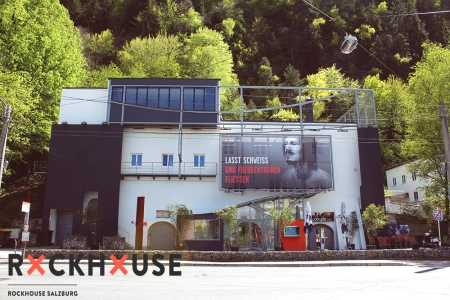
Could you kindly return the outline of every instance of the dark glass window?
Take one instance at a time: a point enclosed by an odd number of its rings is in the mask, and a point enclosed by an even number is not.
[[[149,88],[148,91],[148,99],[147,106],[152,107],[158,107],[158,101],[159,93],[158,88]]]
[[[194,110],[199,111],[204,110],[204,89],[202,88],[196,88],[195,91]]]
[[[137,104],[139,105],[146,106],[147,104],[147,88],[138,88],[137,100]]]
[[[162,108],[169,108],[169,89],[167,88],[160,88],[159,93],[159,107]]]
[[[127,87],[126,89],[125,102],[128,104],[136,104],[137,94],[137,88],[135,88]]]
[[[186,110],[193,110],[194,104],[194,89],[192,88],[185,88],[184,90],[183,105],[183,109]]]
[[[170,88],[170,96],[169,107],[172,109],[180,109],[181,93],[181,89],[179,88]]]
[[[121,102],[123,101],[123,87],[113,87],[112,90],[112,101]]]
[[[163,166],[173,166],[173,154],[163,154]]]
[[[215,88],[206,88],[205,99],[205,105],[204,110],[207,111],[214,111],[215,109]]]

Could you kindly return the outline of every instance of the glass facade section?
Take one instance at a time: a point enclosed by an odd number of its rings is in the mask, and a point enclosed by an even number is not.
[[[112,87],[112,101],[123,102],[123,92],[125,88],[125,103],[135,105],[151,107],[177,110],[181,109],[181,87],[176,87],[172,88],[166,87]],[[216,88],[211,88],[198,87],[194,88],[183,88],[183,110],[192,111],[215,111],[216,97]]]
[[[112,90],[112,101],[119,102],[123,102],[123,88],[121,87],[113,87]]]
[[[171,109],[175,109],[179,110],[180,109],[181,95],[181,89],[179,88],[170,88],[170,93],[169,108]]]
[[[219,220],[194,220],[189,222],[187,229],[183,234],[184,239],[189,240],[218,240],[220,236]]]
[[[207,111],[215,111],[215,88],[206,88],[205,91],[205,101],[204,110]]]
[[[158,107],[158,103],[159,103],[158,99],[159,97],[159,93],[158,88],[149,88],[148,91],[148,99],[147,106],[152,107]]]
[[[130,104],[136,104],[137,92],[137,88],[128,87],[126,88],[125,99],[125,103]]]
[[[196,88],[195,91],[195,99],[194,104],[195,102],[194,109],[194,110],[199,111],[204,110],[204,89],[202,88]]]
[[[159,91],[159,107],[162,108],[169,108],[169,89],[167,88],[160,88]]]
[[[137,105],[146,106],[147,104],[147,89],[145,88],[138,88],[137,101]]]
[[[183,106],[184,110],[193,110],[194,106],[194,89],[192,88],[186,88],[184,89],[183,100]]]

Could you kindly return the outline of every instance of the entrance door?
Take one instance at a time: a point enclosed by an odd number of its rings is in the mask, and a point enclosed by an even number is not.
[[[321,224],[317,225],[314,225],[313,228],[312,232],[308,235],[308,250],[314,251],[315,250],[320,250],[321,248],[321,239],[324,238],[325,242],[324,249],[333,250],[334,250],[334,235],[333,231],[329,226]]]
[[[175,238],[176,238],[174,230],[171,224],[165,222],[161,222],[156,224],[149,230],[147,242],[150,250],[175,250]]]
[[[239,250],[263,250],[263,248],[266,248],[265,241],[263,241],[263,229],[258,224],[254,223],[257,220],[250,220],[250,222],[248,221],[240,223],[238,228],[239,238]]]
[[[71,210],[57,210],[56,228],[55,241],[56,245],[62,245],[65,236],[71,236],[72,234],[73,218],[73,211]]]

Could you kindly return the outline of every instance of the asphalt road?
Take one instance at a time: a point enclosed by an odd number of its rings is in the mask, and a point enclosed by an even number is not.
[[[36,270],[29,276],[27,272],[31,265],[21,266],[23,276],[8,276],[8,264],[0,264],[0,299],[47,299],[51,298],[88,299],[144,299],[148,300],[157,299],[197,300],[206,299],[317,299],[450,299],[450,262],[416,262],[411,266],[345,266],[311,267],[246,267],[182,266],[174,270],[181,271],[181,276],[169,276],[168,265],[163,275],[155,276],[150,273],[154,270],[159,271],[157,267],[150,265],[146,275],[136,276],[133,272],[131,265],[125,265],[126,276],[118,269],[114,275],[109,274],[114,265],[105,265],[105,276],[100,276],[98,268],[94,268],[93,276],[88,276],[88,265],[79,265],[85,276],[80,276],[75,272],[75,276],[68,276],[69,264],[56,264],[54,269],[66,271],[64,275],[59,277],[51,274],[47,264],[43,264],[44,276]],[[45,296],[33,296],[31,292],[37,293]],[[62,296],[63,291],[70,296]]]

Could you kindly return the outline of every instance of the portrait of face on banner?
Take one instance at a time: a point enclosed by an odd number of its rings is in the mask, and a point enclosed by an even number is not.
[[[241,136],[221,135],[221,152],[222,188],[239,189],[333,189],[333,184],[331,142],[331,136],[306,136],[302,135],[282,136],[275,135],[255,136],[246,135]]]

